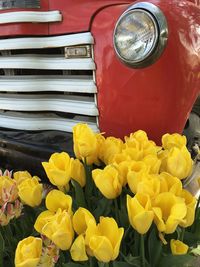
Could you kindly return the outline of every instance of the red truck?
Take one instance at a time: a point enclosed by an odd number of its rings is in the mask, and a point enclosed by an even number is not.
[[[199,139],[200,131],[199,121],[200,57],[200,0],[168,0],[128,1],[120,0],[0,0],[0,156],[1,167],[11,169],[26,169],[38,174],[38,169],[42,160],[47,159],[52,152],[65,150],[71,153],[72,149],[72,139],[71,132],[73,125],[79,122],[86,122],[96,131],[105,132],[107,136],[123,137],[136,130],[141,129],[147,131],[149,137],[159,144],[163,133],[184,132],[190,137],[191,144]]]

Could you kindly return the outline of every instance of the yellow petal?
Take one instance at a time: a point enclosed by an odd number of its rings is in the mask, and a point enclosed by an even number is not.
[[[95,235],[91,237],[89,244],[91,250],[92,250],[94,255],[99,261],[104,262],[109,262],[112,260],[113,254],[113,248],[110,242],[106,237],[102,236],[95,236]]]
[[[74,261],[84,261],[88,260],[88,257],[86,253],[85,246],[85,241],[83,235],[79,235],[75,240],[72,245],[70,251],[71,256]]]
[[[84,208],[79,208],[75,213],[73,216],[72,220],[73,224],[73,227],[75,231],[78,235],[85,233],[85,232],[87,229],[89,222],[92,221],[96,224],[94,216],[86,209]]]
[[[188,245],[184,244],[182,241],[178,240],[171,239],[170,244],[171,250],[173,255],[182,255],[187,254],[189,248]]]
[[[46,198],[45,202],[47,209],[53,212],[55,212],[60,208],[61,210],[65,210],[70,214],[72,214],[72,209],[71,211],[72,203],[72,199],[70,195],[67,195],[62,192],[58,190],[54,189],[49,192]]]

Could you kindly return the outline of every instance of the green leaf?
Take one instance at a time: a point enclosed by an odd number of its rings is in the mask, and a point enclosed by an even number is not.
[[[4,253],[5,245],[3,237],[1,233],[0,234],[0,267],[3,267],[3,261]]]
[[[184,255],[169,255],[162,257],[162,258],[159,263],[159,267],[190,267],[194,267],[194,263],[195,257],[188,254]]]
[[[93,213],[96,219],[98,220],[100,216],[108,216],[111,211],[112,207],[113,201],[105,198],[102,198],[102,199],[98,201],[98,206],[94,211]]]
[[[84,193],[82,188],[78,182],[72,179],[71,178],[71,182],[75,190],[75,201],[77,205],[77,207],[82,207],[86,208],[87,207],[86,205]]]
[[[161,257],[162,249],[162,243],[158,237],[158,232],[156,228],[156,227],[153,226],[151,231],[149,235],[148,241],[148,245],[149,259],[151,265],[155,267],[159,261]]]
[[[133,265],[127,264],[127,262],[116,261],[116,263],[114,260],[113,265],[113,267],[137,267],[141,265]]]
[[[64,267],[83,267],[84,265],[77,263],[67,263],[62,265]]]
[[[140,267],[141,265],[141,259],[138,255],[138,257],[135,257],[130,254],[129,253],[126,257],[123,253],[120,252],[120,254],[123,258],[125,260],[126,264],[131,266]]]

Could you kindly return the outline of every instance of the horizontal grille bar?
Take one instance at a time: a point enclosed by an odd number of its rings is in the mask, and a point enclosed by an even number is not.
[[[94,70],[95,66],[94,62],[91,58],[71,59],[65,59],[65,58],[61,56],[43,55],[27,55],[21,56],[16,55],[14,56],[4,56],[0,57],[0,67],[6,69],[48,69],[61,70],[59,69],[68,70]]]
[[[79,118],[78,116],[73,119],[62,118],[58,116],[50,114],[31,115],[29,114],[10,112],[0,112],[0,126],[6,128],[21,130],[25,130],[24,129],[33,131],[38,130],[56,130],[61,131],[72,132],[72,127],[76,125],[77,123],[81,123],[83,122],[88,124],[95,132],[99,132],[99,131],[95,122],[91,122],[88,118]]]
[[[65,35],[61,36],[45,37],[38,37],[18,38],[14,38],[10,39],[0,40],[0,50],[5,50],[16,49],[14,50],[21,49],[35,49],[59,47],[71,46],[85,44],[93,44],[94,40],[91,34],[92,33],[80,33],[75,35],[73,34]]]
[[[65,95],[61,96],[55,95],[30,95],[30,96],[18,94],[14,95],[9,94],[9,96],[0,94],[0,108],[4,110],[27,111],[57,111],[71,113],[81,114],[93,116],[97,116],[98,112],[97,108],[92,97],[65,96]]]
[[[20,11],[16,12],[8,12],[0,14],[0,24],[14,23],[25,22],[36,22],[40,23],[57,22],[62,20],[62,16],[60,12],[58,11],[48,11],[44,12],[38,11]]]
[[[84,93],[96,93],[97,91],[96,86],[94,82],[90,76],[74,76],[76,77],[70,76],[62,76],[56,75],[58,76],[13,76],[15,77],[10,76],[8,77],[4,76],[0,76],[0,91],[5,92],[39,92],[44,91],[42,92],[49,91],[65,92]]]

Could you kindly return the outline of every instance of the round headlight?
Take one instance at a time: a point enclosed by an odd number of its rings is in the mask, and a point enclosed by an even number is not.
[[[161,54],[166,44],[168,32],[166,19],[160,9],[151,3],[146,3],[142,2],[136,4],[132,6],[126,11],[122,15],[119,19],[116,25],[114,32],[114,44],[115,50],[119,58],[127,65],[131,67],[136,68],[145,67],[151,64],[157,60]]]

